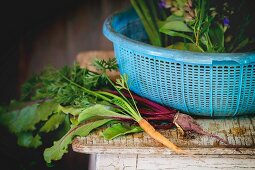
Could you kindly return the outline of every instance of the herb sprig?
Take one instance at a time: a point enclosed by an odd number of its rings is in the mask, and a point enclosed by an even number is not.
[[[129,89],[128,79],[126,75],[121,76],[121,78],[114,83],[106,74],[107,70],[116,69],[116,61],[111,59],[107,61],[101,61],[97,60],[94,65],[101,70],[100,74],[81,68],[76,63],[71,67],[64,67],[60,69],[50,68],[38,75],[33,76],[28,82],[24,84],[22,91],[22,98],[18,101],[13,101],[6,109],[1,109],[0,118],[0,123],[8,128],[12,133],[16,135],[18,144],[25,147],[36,148],[46,143],[47,147],[44,152],[44,158],[47,163],[51,163],[52,161],[61,159],[64,154],[68,151],[68,146],[72,141],[75,136],[87,136],[95,129],[107,125],[119,124],[107,129],[107,132],[104,133],[104,137],[111,139],[120,135],[144,131],[148,133],[151,137],[165,145],[174,151],[180,153],[184,152],[155,130],[153,126],[148,121],[142,117],[132,93]],[[139,126],[135,125],[128,128],[124,125],[120,124],[120,120],[134,120]],[[168,119],[173,121],[173,117],[156,113],[162,117],[158,119],[154,116],[147,117],[148,119],[162,120]],[[156,105],[146,102],[159,112],[163,108]],[[62,134],[62,136],[54,135],[50,138],[44,136],[57,131],[57,134]],[[108,91],[116,89],[118,95]],[[167,109],[163,109],[164,114],[168,114]],[[128,96],[122,92],[123,90],[127,92]]]
[[[254,26],[255,17],[252,1],[241,0],[226,0],[222,1],[218,0],[155,0],[153,8],[150,1],[140,0],[131,0],[132,5],[136,11],[148,35],[150,41],[152,45],[160,46],[172,49],[185,50],[199,52],[211,52],[215,53],[236,52],[240,52],[255,51],[255,42]],[[161,37],[166,35],[170,41],[163,41],[167,39]],[[167,16],[162,18],[161,14],[163,12]],[[154,21],[150,23],[150,18],[155,18]],[[142,4],[143,8],[139,8],[139,3]],[[161,43],[157,43],[160,39]],[[153,35],[158,33],[158,36]],[[143,12],[145,11],[151,11],[149,12]]]

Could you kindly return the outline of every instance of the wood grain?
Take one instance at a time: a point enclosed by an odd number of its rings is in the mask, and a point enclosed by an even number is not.
[[[247,169],[251,170],[255,168],[255,157],[253,156],[241,155],[243,156],[231,155],[209,155],[201,157],[198,159],[193,159],[186,156],[174,155],[143,155],[139,154],[139,155],[134,154],[130,155],[116,154],[117,155],[109,154],[99,154],[96,158],[96,170],[114,170],[118,169],[133,170],[172,170],[176,169],[177,170],[183,169],[187,170],[191,169],[192,170],[198,170],[227,169],[231,170],[236,169],[240,170],[244,169],[247,170]]]
[[[169,139],[174,143],[185,150],[195,154],[209,155],[222,154],[232,154],[243,155],[241,154],[255,155],[254,135],[255,133],[254,129],[254,125],[255,117],[235,117],[237,118],[213,119],[197,119],[198,123],[203,127],[203,129],[210,133],[215,134],[229,141],[232,146],[228,146],[224,143],[220,143],[218,140],[207,136],[203,136],[194,134],[194,135],[188,138],[180,135],[180,134],[176,128],[174,128],[167,130],[161,130],[161,133]],[[75,138],[72,144],[73,151],[84,153],[111,153],[116,154],[120,153],[135,154],[158,154],[163,155],[176,154],[171,151],[162,146],[162,145],[151,138],[151,137],[144,133],[140,133],[119,137],[113,140],[108,141],[104,139],[101,135],[103,129],[101,129],[96,131],[87,137],[79,137]]]

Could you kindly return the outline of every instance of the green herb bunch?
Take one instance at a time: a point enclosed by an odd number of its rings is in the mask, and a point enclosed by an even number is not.
[[[108,61],[100,60],[95,61],[95,67],[102,71],[100,74],[81,68],[76,64],[71,67],[64,67],[61,69],[56,69],[52,68],[45,71],[42,74],[32,77],[23,87],[21,100],[17,102],[12,102],[9,107],[1,108],[0,117],[0,123],[8,128],[11,132],[17,136],[18,144],[25,147],[37,148],[46,142],[50,143],[44,151],[44,158],[47,163],[50,163],[54,160],[59,160],[68,150],[68,146],[76,136],[86,137],[94,130],[105,125],[112,125],[103,132],[103,137],[110,140],[118,136],[144,131],[155,140],[161,143],[173,151],[180,154],[189,154],[178,147],[156,130],[141,113],[137,105],[137,100],[149,107],[149,109],[156,111],[160,118],[155,117],[154,121],[161,120],[173,120],[175,112],[170,113],[169,110],[157,104],[132,94],[129,88],[130,85],[126,74],[122,75],[114,82],[110,79],[106,73],[107,70],[112,70],[117,68],[116,59],[109,59]],[[45,137],[45,135],[56,131],[52,138]],[[125,120],[131,121],[127,126]],[[151,115],[150,120],[154,120]],[[132,125],[135,121],[137,125]],[[115,90],[113,93],[111,89]],[[164,115],[159,114],[164,113]]]
[[[93,63],[97,69],[102,70],[100,74],[81,67],[77,64],[70,66],[66,66],[60,69],[52,68],[48,68],[39,75],[35,75],[24,84],[22,88],[21,99],[11,101],[9,105],[0,107],[0,124],[4,126],[17,137],[17,142],[19,146],[30,148],[37,148],[41,146],[46,147],[44,154],[44,158],[47,163],[51,163],[54,160],[59,160],[68,150],[68,146],[72,141],[75,136],[86,136],[95,129],[104,125],[111,124],[112,126],[106,129],[103,134],[106,139],[111,139],[121,135],[132,133],[143,131],[139,126],[128,126],[111,117],[132,119],[130,116],[121,114],[122,110],[113,105],[113,101],[121,103],[121,99],[110,100],[115,96],[106,96],[108,93],[101,91],[102,95],[98,90],[104,90],[114,88],[109,84],[112,83],[105,73],[108,70],[117,70],[116,59],[109,59],[108,61],[102,60],[97,60]],[[120,88],[126,80],[119,80]]]
[[[168,48],[173,49],[186,50],[200,52],[225,53],[226,52],[240,52],[255,51],[255,37],[254,28],[255,16],[253,8],[254,2],[247,0],[177,0],[131,0],[132,4],[143,24],[150,40],[151,44]],[[154,34],[158,33],[158,37],[151,34],[152,30]],[[148,31],[148,26],[155,28]],[[159,41],[162,43],[154,43]]]

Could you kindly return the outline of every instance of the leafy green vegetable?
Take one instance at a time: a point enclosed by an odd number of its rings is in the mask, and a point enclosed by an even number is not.
[[[76,65],[69,67],[65,67],[58,70],[52,68],[47,70],[31,81],[27,82],[26,87],[32,87],[30,91],[26,88],[24,98],[20,102],[13,102],[7,110],[2,107],[0,116],[2,124],[9,128],[11,132],[15,133],[18,139],[18,144],[22,146],[35,148],[43,144],[46,139],[40,139],[48,133],[52,134],[52,138],[47,138],[47,142],[52,142],[53,146],[44,150],[44,160],[49,163],[54,160],[58,160],[62,158],[63,154],[67,152],[68,146],[72,141],[75,136],[88,136],[93,130],[106,124],[125,119],[138,121],[142,120],[144,128],[154,129],[147,121],[143,119],[136,105],[136,103],[129,89],[128,78],[124,75],[114,84],[106,74],[106,71],[115,67],[112,61],[97,61],[96,67],[101,70],[102,74],[94,73],[86,69],[83,69]],[[140,131],[141,129],[133,127],[129,130],[127,126],[117,129],[110,135],[117,136],[123,134],[134,133]],[[105,91],[105,88],[115,88],[119,94],[118,95]],[[120,90],[124,90],[130,95],[131,99],[126,98]],[[111,84],[113,87],[105,86]],[[60,140],[53,142],[54,139]],[[28,102],[24,105],[24,101]],[[112,131],[109,128],[108,132]]]
[[[178,42],[174,44],[167,47],[168,48],[172,49],[185,50],[196,52],[201,52],[201,51],[195,44],[191,43],[188,43]]]
[[[194,42],[193,38],[189,35],[179,32],[173,31],[168,29],[160,28],[160,32],[164,33],[173,37],[181,37],[191,41],[192,42]]]
[[[70,143],[74,136],[86,136],[94,129],[112,120],[106,117],[116,116],[128,118],[129,117],[118,113],[122,109],[114,108],[109,103],[109,101],[104,101],[104,97],[100,99],[100,94],[97,95],[96,89],[105,88],[109,83],[105,75],[92,72],[86,69],[80,68],[76,63],[70,67],[64,67],[60,69],[48,68],[39,75],[35,75],[23,85],[21,97],[20,101],[12,101],[8,107],[0,107],[0,123],[9,129],[13,133],[16,135],[18,145],[25,147],[36,148],[44,144],[45,139],[41,139],[48,133],[51,132],[51,137],[47,138],[47,142],[53,142],[52,140],[62,138],[59,148],[55,145],[45,151],[46,156],[45,157],[49,162],[62,157],[62,155],[66,152],[65,148]],[[107,61],[96,61],[94,65],[104,73],[108,70],[112,70],[117,68],[116,61],[114,58]],[[93,122],[83,122],[91,117],[93,117]],[[87,93],[87,91],[91,91],[93,93]]]
[[[0,118],[0,124],[1,124],[6,127],[10,130],[13,123],[17,118],[19,113],[19,110],[9,111],[9,112],[4,109],[1,111]]]
[[[38,133],[37,127],[40,121],[46,121],[51,114],[57,110],[58,106],[57,104],[51,101],[47,101],[39,104],[38,103],[30,105],[23,104],[15,104],[17,108],[17,110],[12,111],[5,113],[0,114],[0,118],[1,122],[0,123],[7,127],[9,130],[17,136],[17,141],[18,145],[25,147],[36,148],[42,144],[41,138]],[[11,104],[11,109],[15,108],[13,104]],[[18,108],[22,106],[23,105],[24,105],[23,108]],[[36,134],[35,136],[32,134]]]
[[[33,135],[31,132],[21,132],[23,133],[19,133],[18,136],[18,142],[17,140],[18,145],[25,147],[33,148],[37,148],[38,146],[42,145],[41,137],[38,134],[34,136]]]
[[[27,100],[34,100],[49,99],[53,99],[57,103],[63,106],[71,105],[75,107],[88,107],[91,103],[95,103],[96,99],[93,97],[87,96],[81,89],[76,86],[71,85],[62,77],[66,77],[80,85],[89,89],[94,89],[106,86],[108,82],[102,74],[98,74],[90,71],[86,69],[81,68],[75,63],[71,68],[66,66],[60,69],[50,68],[47,69],[37,76],[36,80],[32,81],[33,82],[29,81],[22,86],[24,87],[32,87],[30,93],[25,96],[30,96],[25,99]],[[109,64],[113,64],[113,61],[110,61]],[[107,65],[107,61],[105,65]],[[111,67],[113,66],[108,66]]]
[[[78,121],[79,123],[83,121],[85,121],[96,116],[104,118],[116,118],[131,119],[131,117],[127,115],[123,114],[125,115],[109,110],[109,106],[99,105],[101,104],[97,104],[95,105],[90,107],[84,110],[80,113],[78,117]]]
[[[44,132],[47,133],[54,130],[58,128],[60,124],[62,124],[65,118],[65,115],[60,113],[58,113],[53,115],[52,115],[40,129],[40,132]]]
[[[16,135],[18,139],[18,144],[22,146],[35,148],[41,145],[40,137],[38,134],[34,137],[32,132],[37,130],[37,124],[42,121],[46,121],[50,115],[54,112],[58,110],[58,106],[55,102],[51,101],[45,101],[45,102],[38,104],[38,103],[26,106],[25,106],[19,110],[16,110],[1,114],[0,117],[1,122],[0,123],[7,127],[10,131]],[[20,107],[20,105],[17,106]]]
[[[219,52],[224,52],[224,30],[222,26],[223,25],[217,24],[214,27],[214,29],[210,29],[209,32],[210,39],[211,43],[215,46],[211,47],[214,48],[214,51]]]
[[[161,27],[160,30],[170,30],[174,31],[187,32],[192,32],[192,29],[187,26],[183,21],[169,21]]]
[[[141,21],[145,27],[144,27],[147,33],[151,44],[157,46],[162,46],[162,38],[158,30],[158,21],[160,17],[159,13],[156,11],[155,4],[153,1],[154,0],[146,0],[148,1],[142,0],[130,0],[130,1]]]
[[[56,133],[55,138],[55,139],[59,139],[65,135],[71,128],[72,124],[71,120],[71,116],[69,115],[65,115],[65,118],[61,126],[60,127],[59,131]]]
[[[34,105],[24,107],[20,110],[16,110],[11,112],[12,113],[7,113],[2,115],[1,120],[6,121],[6,125],[7,125],[11,132],[16,133],[24,132],[26,131],[33,130],[35,129],[35,125],[40,121],[40,115],[38,115],[36,111],[38,106],[38,104],[32,104]]]
[[[63,154],[67,152],[68,146],[72,141],[72,139],[76,136],[80,136],[84,137],[86,136],[93,130],[111,121],[113,119],[104,119],[102,120],[98,120],[93,122],[81,124],[77,126],[72,127],[67,133],[66,135],[65,135],[59,140],[55,142],[54,143],[52,147],[45,149],[44,154],[44,158],[47,163],[51,163],[52,160],[58,160],[62,158]]]
[[[255,15],[252,1],[242,0],[231,0],[233,1],[225,0],[222,1],[218,0],[211,1],[207,0],[156,0],[153,5],[150,1],[146,2],[146,1],[131,0],[131,3],[142,22],[146,32],[149,36],[150,41],[152,45],[160,46],[168,48],[170,46],[174,47],[178,43],[193,43],[200,52],[211,52],[216,53],[231,52],[255,51],[255,38],[254,29]],[[160,40],[166,40],[166,42],[161,44],[157,44],[158,36],[154,35],[159,32],[166,36]],[[158,11],[164,11],[163,13],[165,14],[163,18],[157,17]],[[156,22],[150,22],[155,18],[156,18]],[[176,49],[183,50],[182,48],[174,48]]]
[[[107,60],[103,60],[95,59],[93,63],[93,64],[97,70],[100,70],[104,72],[106,70],[113,71],[111,70],[116,70],[118,69],[116,60],[115,58],[111,58],[109,59],[106,61]]]
[[[72,106],[65,106],[67,107],[60,106],[60,110],[66,114],[70,114],[74,116],[76,116],[80,114],[84,109],[85,111],[85,108],[75,108]]]
[[[41,121],[44,121],[48,119],[48,118],[51,114],[57,112],[55,113],[59,112],[59,104],[52,100],[50,101],[46,101],[42,103],[41,102],[36,111],[37,116],[38,115],[39,116]]]
[[[166,20],[167,22],[164,23],[175,21],[184,21],[184,18],[180,16],[172,15],[171,15],[167,17]]]
[[[105,139],[110,140],[111,140],[119,136],[126,135],[128,134],[141,132],[144,130],[138,126],[129,126],[119,123],[116,124],[114,124],[110,127],[109,127],[105,130],[104,130],[102,134]]]

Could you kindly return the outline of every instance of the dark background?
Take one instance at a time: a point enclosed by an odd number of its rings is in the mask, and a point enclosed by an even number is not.
[[[11,99],[18,98],[21,84],[25,82],[33,73],[38,73],[46,66],[50,65],[58,67],[73,63],[78,53],[91,50],[112,50],[112,44],[102,35],[102,25],[105,18],[115,11],[123,9],[130,5],[129,0],[37,0],[31,1],[21,0],[19,1],[7,0],[0,2],[0,21],[1,25],[0,30],[0,104],[7,104]],[[42,154],[43,148],[37,150],[20,148],[16,146],[16,138],[8,133],[5,129],[1,128],[0,135],[0,163],[1,167],[9,167],[5,169],[46,169],[47,167],[42,158]],[[61,161],[57,161],[51,169],[87,169],[89,155],[75,153],[70,148],[68,152]]]

